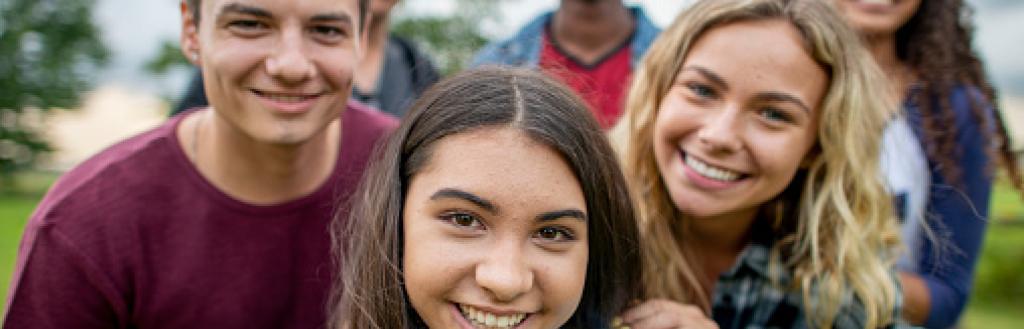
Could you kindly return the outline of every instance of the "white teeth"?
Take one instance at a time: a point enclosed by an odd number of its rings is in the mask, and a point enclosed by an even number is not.
[[[477,328],[488,329],[511,328],[521,323],[526,318],[527,314],[522,313],[511,315],[506,315],[500,316],[476,309],[471,306],[459,304],[460,310],[466,319],[470,321],[473,326]]]
[[[737,180],[740,176],[740,174],[722,168],[714,167],[699,160],[686,153],[685,162],[688,166],[701,175],[715,180],[728,182]]]
[[[894,0],[861,0],[861,2],[868,3],[868,4],[885,5],[889,5],[893,4]]]

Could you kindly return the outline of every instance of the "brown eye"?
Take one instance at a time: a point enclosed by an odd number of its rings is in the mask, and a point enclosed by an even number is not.
[[[470,229],[478,229],[483,228],[483,223],[472,214],[457,212],[452,213],[448,213],[441,216],[442,219],[450,224],[459,228]]]
[[[328,44],[333,44],[342,41],[349,35],[345,29],[329,25],[320,25],[318,26],[314,26],[310,28],[310,32],[320,41]]]
[[[563,228],[559,227],[544,227],[537,231],[535,236],[540,239],[550,241],[567,241],[574,240],[575,238],[568,229]]]

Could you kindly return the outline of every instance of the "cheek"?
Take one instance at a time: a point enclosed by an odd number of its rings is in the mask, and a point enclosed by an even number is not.
[[[758,141],[758,147],[751,147],[750,150],[764,171],[772,173],[776,180],[783,181],[786,186],[799,169],[814,143],[813,135],[809,136],[803,131],[785,136],[774,135],[766,133],[752,135],[750,139]]]
[[[654,149],[654,155],[659,165],[664,165],[676,155],[678,148],[688,131],[692,130],[694,116],[692,113],[688,114],[685,108],[678,102],[666,99],[656,115],[652,133],[652,141]]]
[[[445,281],[445,275],[439,275],[459,261],[458,256],[448,253],[448,247],[437,233],[430,229],[429,224],[425,218],[406,218],[404,222],[404,230],[406,238],[404,240],[403,271],[406,282],[406,290],[415,303],[429,297],[439,290],[438,284]]]
[[[549,305],[558,321],[564,321],[569,319],[575,311],[581,299],[585,285],[588,260],[588,252],[586,243],[565,254],[550,258],[537,268],[539,279],[543,281],[542,285],[545,296],[545,304]]]
[[[206,47],[205,58],[206,61],[203,66],[203,71],[211,70],[216,71],[220,79],[229,79],[236,80],[241,79],[259,67],[267,56],[266,49],[273,49],[260,41],[248,41],[233,39],[231,40],[222,40],[210,46]]]
[[[355,51],[348,49],[339,49],[325,52],[316,58],[319,69],[329,83],[337,89],[343,89],[351,87],[353,79],[353,72],[357,63]]]

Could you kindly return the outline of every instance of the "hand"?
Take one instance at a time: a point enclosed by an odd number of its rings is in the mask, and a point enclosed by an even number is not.
[[[621,318],[616,318],[612,328],[636,329],[718,329],[718,325],[704,314],[702,310],[695,306],[682,304],[674,301],[662,299],[651,299],[632,307],[622,314]]]

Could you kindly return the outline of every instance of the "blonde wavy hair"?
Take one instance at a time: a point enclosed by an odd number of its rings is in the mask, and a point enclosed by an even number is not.
[[[778,197],[762,206],[762,216],[774,217],[771,268],[788,270],[794,277],[794,289],[800,289],[810,326],[830,327],[843,306],[855,299],[864,306],[866,329],[895,322],[899,290],[892,268],[900,241],[890,197],[881,185],[878,165],[880,139],[884,126],[897,109],[880,71],[860,42],[856,33],[847,27],[828,1],[814,0],[706,0],[698,2],[678,16],[651,46],[634,76],[623,117],[610,133],[638,206],[646,271],[644,277],[646,298],[665,298],[697,305],[710,313],[710,293],[702,289],[699,266],[686,246],[688,220],[674,206],[661,179],[653,153],[653,127],[661,101],[669,91],[691,47],[703,33],[717,26],[738,21],[783,20],[795,26],[802,36],[807,51],[829,74],[830,82],[820,107],[820,119],[814,158]]]

